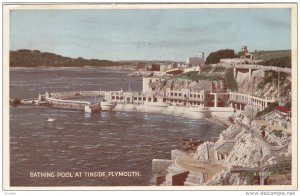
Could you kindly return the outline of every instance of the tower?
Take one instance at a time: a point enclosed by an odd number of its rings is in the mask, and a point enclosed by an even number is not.
[[[206,53],[202,52],[198,54],[198,57],[204,60],[205,58],[205,54]]]

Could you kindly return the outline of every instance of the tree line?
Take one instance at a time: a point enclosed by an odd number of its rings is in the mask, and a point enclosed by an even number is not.
[[[121,64],[123,63],[106,60],[90,59],[85,59],[81,57],[78,58],[74,58],[66,57],[52,53],[48,52],[42,52],[38,50],[34,50],[23,49],[15,51],[10,51],[10,54],[9,59],[10,57],[9,65],[12,67],[29,67],[44,66],[65,67],[70,67],[91,66],[114,66],[123,65]]]

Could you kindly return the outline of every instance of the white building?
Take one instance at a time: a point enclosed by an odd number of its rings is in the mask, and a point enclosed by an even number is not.
[[[186,64],[193,65],[203,65],[205,62],[205,57],[204,52],[200,53],[199,53],[198,57],[188,57],[186,60]]]
[[[160,64],[160,70],[161,72],[165,72],[167,70],[167,66],[169,65],[162,64],[161,66]]]
[[[155,85],[159,83],[159,77],[154,77],[148,76],[150,77],[143,77],[143,93],[154,93],[156,88],[155,87],[157,86]]]

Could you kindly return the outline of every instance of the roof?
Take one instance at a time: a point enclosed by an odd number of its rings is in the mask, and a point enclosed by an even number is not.
[[[289,113],[290,111],[291,110],[282,106],[276,106],[275,109],[285,113]]]

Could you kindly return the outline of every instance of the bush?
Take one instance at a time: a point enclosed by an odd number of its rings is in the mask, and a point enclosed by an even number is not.
[[[261,64],[267,66],[285,67],[291,68],[291,58],[290,56],[286,56],[286,57],[277,58],[268,60],[266,60],[259,64]]]
[[[273,130],[271,133],[277,137],[282,137],[283,135],[282,130]]]
[[[270,104],[270,106],[266,107],[264,110],[257,113],[257,117],[259,117],[264,116],[264,115],[269,113],[274,110],[277,105],[278,107],[278,102],[273,102],[275,103]]]
[[[211,65],[208,65],[204,66],[201,70],[201,72],[210,72],[212,70],[212,66]]]
[[[287,102],[284,106],[286,108],[291,109],[291,101]]]
[[[269,173],[274,175],[275,174],[280,174],[288,172],[291,172],[291,158],[289,157],[285,157],[285,158],[277,163],[278,164],[268,166],[264,171],[268,172]]]
[[[225,67],[215,67],[213,71],[216,72],[224,72],[225,71]]]
[[[225,75],[225,82],[227,89],[230,89],[232,91],[238,91],[238,86],[236,81],[234,77],[233,69],[231,68],[230,68],[226,70]]]
[[[222,77],[220,76],[212,76],[205,74],[200,74],[196,71],[192,71],[190,72],[184,73],[182,74],[177,76],[177,78],[181,78],[188,79],[194,81],[204,80],[215,81],[222,80]]]

